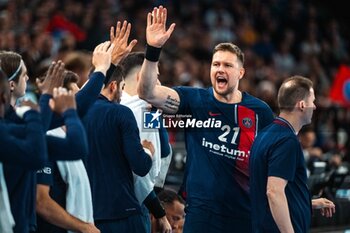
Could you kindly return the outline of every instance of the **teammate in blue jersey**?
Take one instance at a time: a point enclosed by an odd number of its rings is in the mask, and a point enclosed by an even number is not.
[[[252,147],[250,159],[250,184],[251,190],[253,233],[260,233],[288,232],[303,233],[308,232],[310,224],[312,211],[311,207],[321,209],[321,213],[329,217],[334,213],[335,207],[333,203],[326,199],[322,198],[311,201],[310,194],[307,185],[307,179],[305,163],[303,153],[298,139],[296,135],[303,125],[310,124],[313,112],[316,108],[314,103],[315,97],[311,80],[300,76],[294,76],[283,82],[278,94],[278,104],[280,109],[280,113],[273,123],[260,132],[255,141]]]
[[[150,155],[144,151],[143,147],[147,148],[153,155],[154,151],[153,145],[149,142],[144,140],[141,146],[136,120],[132,112],[129,108],[119,104],[123,82],[121,67],[112,65],[110,69],[107,73],[104,87],[99,98],[92,106],[84,117],[83,122],[87,132],[89,147],[89,153],[86,163],[86,167],[91,186],[94,216],[96,227],[103,233],[121,232],[140,233],[147,233],[146,228],[142,223],[140,206],[135,196],[133,180],[133,172],[140,176],[145,176],[149,171],[152,165],[152,159]]]
[[[251,146],[259,130],[273,121],[273,113],[266,103],[244,92],[238,90],[239,81],[243,78],[245,72],[244,66],[244,55],[236,45],[229,43],[223,43],[216,46],[213,52],[210,74],[212,87],[206,89],[186,87],[177,87],[173,89],[156,85],[158,60],[161,48],[168,39],[175,28],[173,23],[167,31],[165,24],[167,16],[167,10],[161,6],[148,14],[146,34],[147,41],[146,58],[141,69],[138,90],[139,96],[167,113],[190,115],[193,121],[186,123],[189,128],[185,129],[187,155],[186,168],[186,185],[187,197],[186,216],[184,228],[184,233],[195,232],[238,232],[242,233],[251,232],[251,219],[250,210],[248,165]]]
[[[37,212],[39,212],[37,233],[52,232],[50,233],[69,232],[95,233],[100,232],[94,225],[92,206],[91,189],[85,167],[81,160],[69,161],[61,161],[53,162],[53,158],[50,165],[38,172],[37,199]],[[82,118],[99,94],[101,90],[104,79],[111,62],[111,50],[115,48],[106,46],[108,42],[104,42],[105,46],[102,44],[96,46],[92,60],[94,68],[94,72],[90,75],[89,80],[80,91],[76,84],[79,78],[74,72],[67,72],[64,81],[64,87],[74,92],[78,92],[76,96],[77,106],[81,108],[80,115]],[[127,54],[132,47],[127,46],[129,33],[131,28],[127,26],[126,20],[122,26],[119,21],[116,28],[117,32],[114,36],[113,44],[118,48],[113,51],[119,56],[113,56],[115,60]],[[48,132],[52,136],[65,137],[65,131],[60,127]],[[77,156],[82,156],[82,154],[77,154]]]
[[[8,164],[4,164],[4,175],[5,177],[11,205],[11,210],[16,224],[14,228],[14,233],[26,233],[34,227],[35,213],[35,193],[36,173],[35,168],[28,166],[23,166],[23,164]],[[0,52],[1,67],[7,77],[10,90],[10,105],[6,110],[5,117],[5,121],[24,125],[25,123],[24,117],[27,115],[17,114],[18,110],[14,108],[18,98],[24,96],[26,88],[26,81],[28,80],[27,69],[20,55],[14,52],[4,51]],[[46,115],[45,114],[41,114],[41,120],[39,115],[38,118],[38,122],[40,123]],[[40,111],[43,113],[45,106],[40,104]],[[47,149],[45,144],[45,148],[46,160],[47,158]],[[46,104],[46,109],[49,109],[48,104],[48,98]]]
[[[41,122],[40,115],[36,108],[37,106],[29,102],[21,104],[21,107],[17,108],[17,111],[21,111],[23,116],[23,124],[20,125],[7,122],[4,118],[5,112],[10,104],[10,92],[7,77],[2,71],[0,66],[0,145],[1,149],[0,154],[0,232],[12,233],[15,222],[12,213],[5,179],[3,171],[3,164],[17,165],[19,164],[28,169],[33,169],[41,167],[47,161],[46,144],[44,131]],[[21,199],[25,199],[23,195]]]

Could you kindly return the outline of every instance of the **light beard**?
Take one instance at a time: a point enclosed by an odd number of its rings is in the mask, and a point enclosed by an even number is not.
[[[121,101],[121,97],[122,93],[118,91],[117,90],[113,98],[113,102],[118,103],[122,102]]]
[[[218,90],[218,89],[214,84],[213,88],[217,95],[224,97],[226,97],[226,96],[234,93],[234,89],[233,87],[231,88],[226,88],[226,90]]]

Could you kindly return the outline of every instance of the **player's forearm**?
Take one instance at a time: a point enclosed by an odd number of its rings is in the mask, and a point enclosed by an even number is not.
[[[151,100],[153,98],[154,94],[153,95],[157,82],[157,76],[158,76],[157,72],[157,68],[158,62],[152,62],[146,59],[145,59],[141,68],[138,86],[138,93],[139,97],[146,100],[147,101]]]
[[[289,212],[288,203],[285,195],[284,190],[272,190],[274,191],[269,190],[267,193],[268,200],[271,212],[274,219],[281,233],[294,233],[294,230],[291,221]]]
[[[54,225],[64,229],[69,230],[76,232],[82,232],[82,231],[87,223],[84,222],[71,215],[67,212],[59,205],[53,200],[50,198],[45,198],[43,201],[43,199],[37,202],[37,213],[48,222]]]

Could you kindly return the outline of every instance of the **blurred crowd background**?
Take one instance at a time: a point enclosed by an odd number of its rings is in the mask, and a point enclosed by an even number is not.
[[[308,168],[310,185],[313,195],[323,195],[333,200],[344,201],[340,205],[347,205],[350,201],[350,178],[349,173],[350,151],[350,87],[345,81],[350,80],[349,55],[349,43],[350,33],[347,22],[346,10],[339,1],[266,0],[162,0],[40,0],[0,0],[0,50],[12,50],[21,54],[28,69],[29,80],[28,93],[35,93],[35,80],[52,60],[62,59],[66,64],[66,68],[76,72],[81,78],[80,83],[85,82],[90,70],[91,52],[98,43],[109,40],[109,29],[119,20],[128,20],[132,25],[132,33],[130,38],[139,40],[133,51],[144,51],[145,45],[146,14],[154,7],[161,4],[168,8],[168,22],[176,22],[175,31],[163,49],[160,66],[160,79],[163,85],[171,86],[184,85],[203,87],[210,86],[209,72],[213,46],[219,42],[230,41],[242,48],[246,57],[246,73],[240,84],[241,89],[264,100],[276,111],[276,99],[278,87],[287,76],[299,74],[310,78],[315,84],[317,108],[312,125],[305,128],[299,135],[302,143]],[[185,151],[183,147],[181,132],[171,131],[171,141],[174,147],[173,174],[181,174],[185,160]],[[313,221],[314,227],[324,225],[350,223],[350,208],[348,204],[348,209],[331,220]],[[176,184],[178,179],[170,174],[169,183]]]

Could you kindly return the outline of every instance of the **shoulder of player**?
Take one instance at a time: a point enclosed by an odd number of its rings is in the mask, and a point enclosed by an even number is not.
[[[197,87],[183,86],[177,86],[172,88],[173,89],[179,93],[179,92],[188,94],[192,94],[191,95],[196,93],[200,94],[204,94],[209,93],[210,88],[201,88]]]
[[[109,108],[109,112],[111,112],[116,118],[123,119],[127,119],[134,118],[134,115],[131,109],[128,107],[124,105],[120,104],[114,104],[113,102]]]
[[[243,92],[243,104],[246,104],[255,106],[266,109],[266,108],[270,109],[269,105],[264,101],[254,96],[253,96],[246,92]]]
[[[286,126],[274,123],[271,123],[271,124],[264,128],[261,132],[265,132],[270,135],[269,139],[275,138],[278,142],[286,142],[291,143],[295,145],[299,145],[299,141],[296,135],[288,128]],[[272,136],[275,135],[275,137]]]

